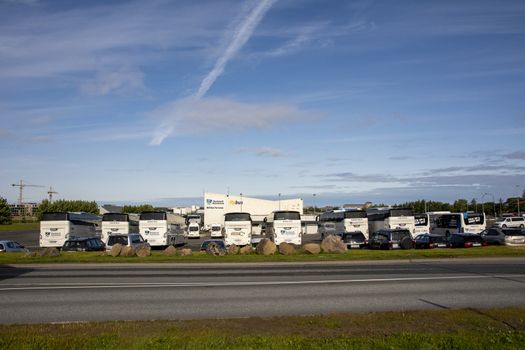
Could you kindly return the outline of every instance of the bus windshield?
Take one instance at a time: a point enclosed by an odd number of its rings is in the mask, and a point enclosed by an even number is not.
[[[249,213],[227,213],[229,214],[225,214],[225,221],[251,221],[251,218]]]
[[[102,221],[112,221],[127,222],[128,220],[128,216],[127,214],[117,213],[107,213],[103,215]]]
[[[140,220],[166,220],[167,216],[165,212],[145,212],[140,214]]]
[[[44,213],[41,221],[62,221],[67,220],[69,219],[68,214],[69,213],[63,212],[57,212],[55,213]]]
[[[391,209],[390,212],[390,216],[394,217],[401,216],[414,216],[412,209]]]
[[[275,212],[274,215],[274,220],[300,220],[300,216],[299,212],[292,211],[289,211],[285,212]]]
[[[484,217],[482,214],[476,213],[468,213],[464,215],[464,221],[466,225],[482,225],[484,222]]]

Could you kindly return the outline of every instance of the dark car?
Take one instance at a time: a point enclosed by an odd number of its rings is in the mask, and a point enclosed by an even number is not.
[[[80,238],[70,239],[65,242],[62,248],[62,251],[105,251],[105,245],[99,238],[91,237],[82,237]]]
[[[200,248],[201,251],[205,251],[207,249],[208,245],[212,243],[216,244],[219,248],[224,249],[226,249],[226,246],[224,240],[206,240],[204,241],[203,241],[200,247]]]
[[[519,228],[506,228],[492,227],[481,232],[481,236],[487,244],[508,245],[525,245],[525,229]]]
[[[420,234],[422,235],[418,235],[415,239],[415,248],[418,249],[446,248],[447,247],[447,243],[448,241],[446,237],[440,235],[426,234]]]
[[[367,242],[366,238],[362,232],[358,231],[359,232],[347,232],[342,234],[342,239],[349,249],[354,248],[362,248],[366,246]]]
[[[369,241],[369,249],[412,249],[414,246],[414,242],[411,235],[409,230],[405,229],[386,229],[384,230],[380,230],[374,233],[372,237]]]
[[[485,246],[486,244],[481,236],[475,234],[463,233],[457,233],[449,236],[448,246],[452,248],[463,248],[478,247]]]

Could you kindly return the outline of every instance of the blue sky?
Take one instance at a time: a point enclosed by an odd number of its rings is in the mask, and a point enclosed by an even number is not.
[[[370,201],[392,203],[416,199],[451,201],[457,198],[480,199],[485,192],[505,199],[525,190],[525,1],[331,1],[327,0],[99,1],[0,0],[0,195],[16,202],[18,191],[9,185],[18,181],[54,187],[61,198],[95,200],[102,202],[149,202],[176,205],[184,198],[199,198],[204,191],[275,197],[302,197],[309,206],[315,192],[317,205]],[[46,197],[45,188],[26,188],[25,200],[38,201]]]

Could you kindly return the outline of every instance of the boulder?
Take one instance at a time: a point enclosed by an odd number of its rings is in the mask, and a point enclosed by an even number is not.
[[[27,252],[22,256],[25,258],[32,258],[37,256],[38,254],[35,252]]]
[[[277,245],[276,247],[275,243],[270,240],[265,238],[260,241],[256,248],[256,250],[257,254],[264,255],[271,255],[275,254],[277,250]]]
[[[294,245],[289,243],[284,242],[280,244],[279,245],[278,249],[280,254],[287,255],[291,255],[296,253],[296,249]]]
[[[326,253],[343,253],[347,251],[347,247],[346,245],[342,240],[340,236],[336,235],[328,235],[321,243],[321,249]]]
[[[135,248],[131,246],[123,246],[121,252],[120,251],[120,256],[129,257],[134,256],[136,255]]]
[[[308,243],[304,245],[303,246],[302,248],[306,254],[318,254],[321,252],[321,248],[320,244],[314,243]]]
[[[251,245],[246,245],[239,249],[239,254],[242,255],[252,254],[253,252],[253,247],[252,249]]]
[[[213,243],[209,243],[206,248],[206,252],[208,255],[217,256],[224,256],[226,253],[226,251],[221,247],[217,244],[212,242]]]
[[[144,244],[135,248],[135,254],[139,257],[146,257],[151,255],[151,248],[148,244]]]
[[[175,247],[171,245],[169,246],[161,253],[165,256],[172,256],[176,255],[177,251]]]
[[[42,257],[55,257],[60,256],[60,251],[56,248],[44,248],[44,249],[40,251],[39,255]]]
[[[227,252],[228,255],[235,255],[239,254],[239,247],[237,245],[233,244],[229,246]]]
[[[180,250],[179,249],[179,254],[182,256],[188,256],[192,255],[192,250],[188,248],[184,248]]]
[[[118,244],[114,244],[111,248],[110,253],[111,256],[115,257],[119,256],[121,252],[123,247],[122,245],[117,243]]]

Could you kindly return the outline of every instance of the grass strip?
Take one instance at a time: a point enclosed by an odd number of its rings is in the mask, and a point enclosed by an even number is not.
[[[40,227],[40,223],[38,222],[31,222],[29,223],[14,223],[6,225],[0,225],[0,232],[9,232],[14,231],[12,232],[21,231],[38,231]]]
[[[114,257],[98,252],[63,252],[57,257],[25,257],[23,253],[16,253],[0,254],[0,264],[56,263],[149,263],[157,263],[164,262],[168,263],[187,262],[203,263],[222,262],[242,263],[251,262],[310,262],[333,261],[350,261],[408,259],[463,258],[504,257],[525,257],[525,247],[489,246],[479,248],[453,249],[449,248],[424,250],[394,250],[390,251],[359,249],[340,254],[324,254],[312,255],[301,253],[293,255],[282,255],[278,254],[267,256],[253,254],[247,255],[240,255],[212,256],[197,252],[190,256],[164,256],[161,251],[153,251],[151,256],[142,258],[136,257]]]
[[[116,349],[327,349],[515,349],[525,349],[525,309],[521,308],[493,309],[435,310],[356,314],[338,314],[315,316],[176,321],[137,321],[20,325],[0,326],[0,349],[91,349],[95,348]]]

